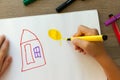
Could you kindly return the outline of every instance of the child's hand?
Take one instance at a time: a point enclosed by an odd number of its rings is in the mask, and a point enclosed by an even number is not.
[[[120,72],[119,68],[113,61],[109,56],[108,54],[107,56],[107,53],[104,49],[102,42],[91,42],[78,39],[76,39],[72,41],[75,46],[75,49],[85,54],[87,53],[88,54],[94,57],[99,63],[102,67],[105,72],[108,79],[109,80],[120,80]],[[97,35],[98,35],[98,31],[95,29],[91,29],[87,27],[83,26],[80,26],[78,29],[77,33],[74,35],[75,37],[82,36]]]
[[[5,37],[6,36],[0,36],[0,78],[2,76],[5,71],[9,66],[11,62],[12,58],[9,56],[8,56],[7,52],[8,54],[9,42]]]
[[[78,39],[76,39],[72,41],[75,46],[75,49],[78,50],[78,51],[83,53],[86,54],[86,53],[89,54],[95,58],[96,58],[105,53],[105,51],[102,43],[100,42],[91,42]],[[91,29],[85,26],[81,26],[77,29],[79,30],[74,34],[74,37],[83,36],[96,35],[98,35],[98,31],[95,29]]]

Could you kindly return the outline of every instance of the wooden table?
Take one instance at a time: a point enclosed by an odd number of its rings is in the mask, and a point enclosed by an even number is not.
[[[120,12],[120,0],[114,0],[116,1],[108,0],[85,0],[87,1],[76,0],[74,3],[62,11],[63,13],[68,12],[77,11],[86,10],[97,9],[99,13],[100,22],[101,30],[103,34],[107,34],[109,36],[109,40],[105,41],[104,44],[106,49],[109,54],[118,65],[120,65],[120,45],[119,45],[115,36],[113,30],[111,26],[107,27],[106,28],[104,24],[103,24],[108,18],[108,16],[110,13],[117,14]],[[20,17],[27,16],[39,15],[48,14],[56,13],[55,8],[62,3],[66,1],[67,0],[37,0],[37,1],[33,3],[28,6],[24,6],[22,0],[0,0],[0,17],[1,19],[6,18]],[[120,21],[118,21],[119,26],[120,25]]]

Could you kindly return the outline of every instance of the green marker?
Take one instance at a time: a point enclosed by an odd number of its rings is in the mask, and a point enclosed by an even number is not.
[[[26,6],[34,2],[35,1],[37,0],[23,0],[24,5]]]

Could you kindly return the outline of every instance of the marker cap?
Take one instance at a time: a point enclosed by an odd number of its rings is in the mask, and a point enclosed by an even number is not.
[[[108,36],[107,35],[103,35],[102,37],[104,41],[108,39]]]
[[[34,2],[35,1],[37,0],[23,0],[24,5],[26,6]]]
[[[62,4],[58,7],[56,9],[57,12],[61,12],[63,9],[67,7],[75,1],[76,0],[68,0]]]

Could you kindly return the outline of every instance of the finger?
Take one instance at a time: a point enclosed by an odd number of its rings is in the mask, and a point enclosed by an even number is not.
[[[3,43],[5,39],[5,36],[3,35],[1,36],[0,37],[0,48]]]
[[[0,63],[2,63],[8,52],[9,41],[6,39],[5,40],[1,46],[0,51]]]
[[[75,46],[79,47],[83,50],[86,49],[89,43],[90,42],[78,39],[74,39],[72,42]]]
[[[91,29],[85,26],[81,25],[77,28],[79,29],[77,31],[74,35],[74,37],[80,36],[84,36],[87,32],[88,34],[88,31]]]
[[[82,25],[80,26],[79,27],[77,33],[76,32],[75,36],[84,36],[87,35],[85,36],[90,35],[98,34],[98,31],[96,29],[92,29]]]
[[[91,29],[85,26],[81,25],[78,30],[78,32],[81,32],[81,34],[86,35],[88,35],[91,31]]]
[[[83,26],[81,27],[85,29],[80,29],[84,31],[82,31],[83,33],[84,34],[89,36],[90,35],[95,35],[99,34],[97,29],[93,28],[89,28],[85,26]],[[86,31],[85,32],[85,30],[86,30]]]
[[[75,50],[83,54],[84,56],[86,54],[83,49],[77,46],[75,46]]]
[[[82,36],[86,33],[88,32],[89,28],[85,27],[87,26],[80,25],[82,26],[79,26],[77,31],[74,36],[78,37],[76,36]]]
[[[0,76],[3,75],[3,74],[5,71],[9,66],[12,60],[11,56],[8,56],[6,57],[1,70],[0,75]]]
[[[75,45],[75,50],[83,51],[82,50],[80,47],[76,46]]]
[[[84,51],[82,51],[83,55],[86,55],[86,52]]]
[[[82,36],[83,35],[79,30],[72,36],[75,37]]]

